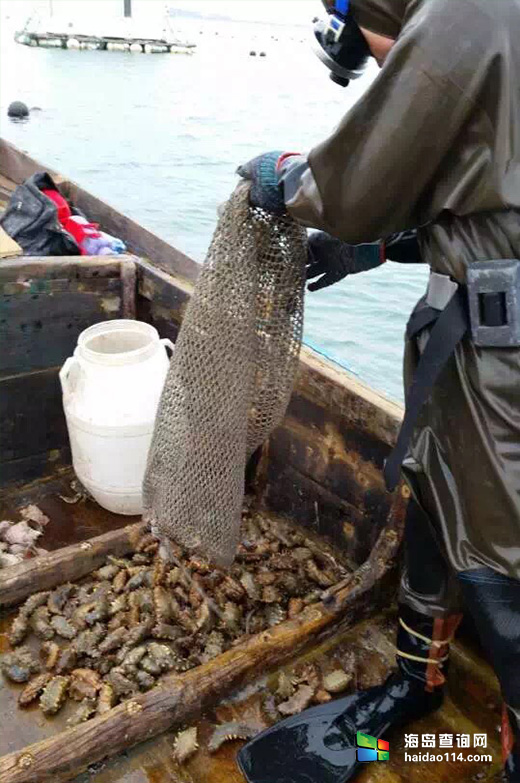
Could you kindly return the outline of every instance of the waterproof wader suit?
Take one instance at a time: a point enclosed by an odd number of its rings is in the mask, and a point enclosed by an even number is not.
[[[418,378],[437,351],[445,351],[439,374],[427,384],[421,405],[415,404],[402,467],[415,499],[410,507],[406,533],[406,561],[401,590],[401,620],[398,641],[400,677],[419,679],[432,694],[443,682],[442,665],[463,604],[470,611],[499,678],[507,707],[504,737],[504,754],[510,780],[520,781],[520,331],[520,142],[520,0],[352,0],[355,18],[360,26],[397,40],[375,82],[328,139],[310,152],[306,170],[286,198],[288,211],[305,225],[318,228],[351,244],[366,243],[415,227],[421,255],[434,274],[427,294],[411,317],[405,354],[405,383],[408,410]],[[439,322],[449,307],[454,318],[444,318],[444,335]]]

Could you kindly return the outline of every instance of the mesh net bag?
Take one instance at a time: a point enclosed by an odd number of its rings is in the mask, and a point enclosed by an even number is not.
[[[305,230],[287,215],[280,217],[249,206],[249,186],[241,182],[223,209],[195,290],[186,311],[159,406],[143,487],[144,517],[165,546],[171,540],[224,566],[232,562],[238,543],[247,459],[281,420],[287,408],[297,368],[303,328],[303,307],[307,246]]]

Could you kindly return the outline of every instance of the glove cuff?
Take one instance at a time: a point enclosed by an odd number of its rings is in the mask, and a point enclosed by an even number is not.
[[[289,158],[294,157],[300,157],[300,153],[292,152],[286,152],[281,154],[276,164],[276,170],[279,175],[282,170],[284,164]]]
[[[354,260],[356,272],[367,271],[377,267],[386,261],[384,242],[376,242],[374,243],[367,243],[354,246]]]

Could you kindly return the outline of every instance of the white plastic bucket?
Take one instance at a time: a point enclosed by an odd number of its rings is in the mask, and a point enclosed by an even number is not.
[[[74,469],[79,479],[102,507],[115,513],[129,515],[142,514],[142,483],[157,410],[169,365],[166,348],[174,349],[173,343],[168,339],[160,339],[157,330],[149,324],[131,320],[113,320],[92,326],[81,333],[73,356],[67,359],[60,372],[64,408],[69,435]]]

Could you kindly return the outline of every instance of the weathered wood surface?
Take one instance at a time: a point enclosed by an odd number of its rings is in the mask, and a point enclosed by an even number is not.
[[[97,257],[41,258],[23,258],[1,262],[0,271],[0,342],[2,346],[0,357],[0,375],[28,372],[59,365],[73,352],[79,335],[85,328],[97,322],[123,316],[124,308],[124,293],[129,296],[128,285],[125,292],[122,270],[128,262],[134,267],[134,257],[125,255],[117,260],[112,257],[102,263]]]
[[[363,382],[350,372],[308,347],[303,346],[300,356],[300,365],[295,390],[320,407],[333,410],[347,422],[350,428],[360,435],[368,434],[372,441],[381,440],[389,446],[394,444],[403,414],[403,406],[390,400]]]
[[[408,492],[401,489],[395,496],[387,527],[381,534],[368,560],[328,602],[309,606],[297,620],[284,622],[270,630],[252,637],[206,664],[181,675],[169,675],[157,688],[123,703],[106,714],[56,736],[34,744],[0,759],[0,783],[63,783],[96,762],[119,753],[176,725],[180,725],[200,716],[201,712],[245,683],[296,656],[305,649],[348,627],[388,602],[388,594],[382,588],[385,578],[395,565],[395,559],[401,540]]]
[[[27,482],[45,475],[45,466],[48,461],[52,472],[69,455],[67,430],[61,402],[61,393],[57,367],[38,371],[4,377],[0,379],[0,421],[2,425],[0,440],[0,488],[21,477]]]
[[[13,182],[4,176],[0,175],[0,212],[4,210],[16,186]]]
[[[0,464],[0,496],[5,488],[12,486],[19,486],[23,482],[24,484],[41,479],[46,479],[53,475],[70,467],[71,461],[71,452],[67,441],[47,451],[32,453],[26,456]]]
[[[17,185],[22,183],[26,179],[39,171],[45,170],[51,175],[58,185],[63,179],[60,174],[49,167],[40,164],[14,145],[0,138],[0,171],[3,176]]]
[[[106,533],[78,544],[72,545],[0,570],[0,609],[20,603],[34,592],[50,589],[64,582],[79,579],[102,565],[108,555],[122,556],[133,550],[146,527],[143,523],[136,523],[117,530]]]
[[[122,318],[134,320],[136,316],[137,278],[137,268],[135,260],[126,262],[122,262],[120,267],[122,294]]]
[[[121,261],[130,261],[135,262],[136,258],[130,254],[118,254],[120,255],[102,256],[25,256],[2,260],[2,287],[10,283],[19,285],[4,289],[3,293],[14,293],[26,290],[28,281],[32,278],[59,279],[74,278],[82,274],[86,277],[95,277],[102,278],[119,276],[119,269]]]
[[[297,381],[285,418],[264,446],[258,476],[263,501],[270,510],[297,518],[300,523],[331,540],[349,555],[350,559],[359,565],[365,560],[386,522],[391,497],[385,489],[382,470],[386,458],[396,438],[402,415],[402,408],[379,395],[342,368],[320,357],[312,350],[303,347]]]
[[[137,319],[146,321],[155,327],[162,337],[167,337],[175,341],[183,318],[185,310],[193,289],[191,284],[182,282],[145,261],[141,259],[137,268],[138,288],[137,311]]]
[[[136,257],[127,254],[110,257],[24,257],[3,261],[0,267],[0,417],[3,435],[0,439],[0,487],[19,480],[28,481],[47,474],[69,458],[68,439],[63,411],[58,372],[66,358],[73,353],[80,333],[92,324],[114,318],[135,317],[136,301]]]

